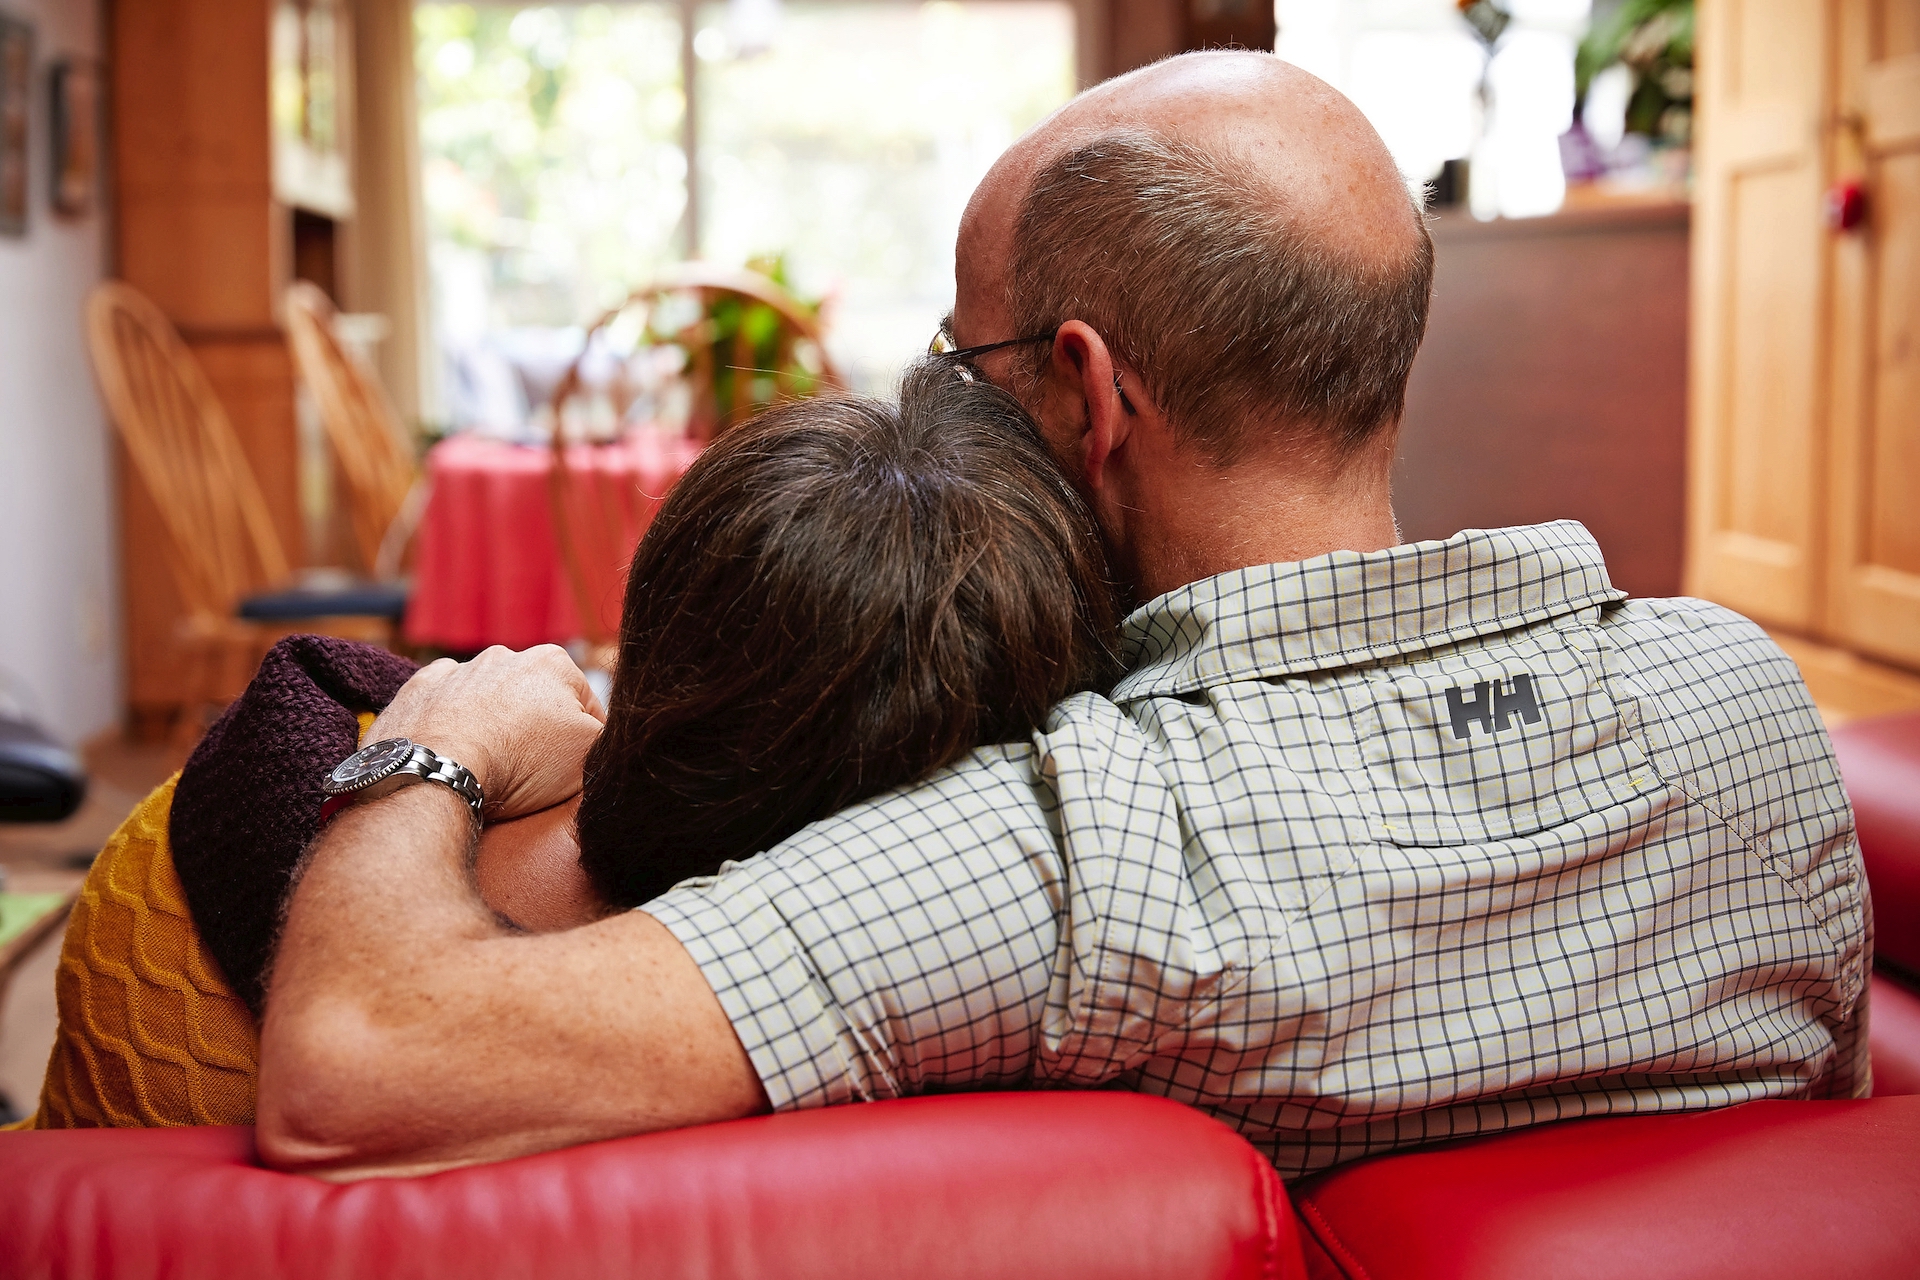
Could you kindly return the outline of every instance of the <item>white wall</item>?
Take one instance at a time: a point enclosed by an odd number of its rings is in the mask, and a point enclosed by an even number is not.
[[[52,214],[48,69],[62,55],[100,57],[98,12],[92,0],[0,0],[0,13],[33,24],[35,61],[29,159],[31,180],[28,234],[22,239],[0,234],[0,696],[20,688],[37,720],[73,744],[113,724],[121,703],[119,599],[109,428],[96,396],[82,337],[82,303],[87,290],[105,271],[105,212],[70,221]]]

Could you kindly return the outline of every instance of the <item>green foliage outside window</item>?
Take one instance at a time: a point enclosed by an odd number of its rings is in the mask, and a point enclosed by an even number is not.
[[[684,102],[679,81],[679,28],[675,9],[658,3],[517,8],[503,5],[421,4],[414,8],[421,139],[430,237],[439,245],[483,259],[498,325],[576,325],[671,260],[675,229],[684,207],[686,164],[679,142]]]

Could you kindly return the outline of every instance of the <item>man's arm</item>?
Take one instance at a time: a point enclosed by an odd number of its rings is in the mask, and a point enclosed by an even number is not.
[[[652,918],[633,912],[562,933],[528,936],[505,932],[477,895],[468,868],[474,825],[464,802],[446,787],[424,783],[347,809],[321,834],[292,901],[272,979],[262,1037],[257,1119],[260,1151],[270,1164],[342,1177],[417,1173],[626,1134],[734,1118],[766,1107],[758,1077],[711,988],[679,942]],[[598,726],[592,697],[566,655],[552,648],[521,654],[491,651],[470,664],[436,663],[416,677],[375,724],[374,735],[412,737],[474,770],[488,796],[490,816],[507,817],[548,807],[578,789],[581,759]]]

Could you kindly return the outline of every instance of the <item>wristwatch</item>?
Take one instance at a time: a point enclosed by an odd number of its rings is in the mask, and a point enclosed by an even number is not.
[[[482,788],[470,770],[405,737],[380,740],[363,747],[338,764],[322,784],[322,791],[331,798],[329,803],[376,798],[418,781],[432,781],[450,787],[468,803],[477,822],[481,817],[483,801]]]

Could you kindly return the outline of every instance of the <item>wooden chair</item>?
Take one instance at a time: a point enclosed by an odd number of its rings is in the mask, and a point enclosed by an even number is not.
[[[672,269],[601,316],[589,330],[582,352],[558,382],[549,403],[551,449],[550,496],[555,533],[589,647],[588,666],[610,666],[625,573],[635,547],[662,495],[647,495],[593,467],[581,425],[597,418],[619,432],[634,425],[627,420],[641,389],[623,364],[607,387],[588,387],[582,370],[598,339],[619,325],[636,334],[641,345],[674,343],[689,353],[680,377],[692,394],[687,434],[701,444],[776,401],[843,388],[845,382],[826,351],[818,318],[773,280],[754,272],[689,262]],[[713,319],[717,303],[759,309],[760,342],[745,322],[723,337]]]
[[[303,587],[296,582],[266,503],[227,416],[196,361],[166,317],[142,294],[120,281],[98,284],[87,299],[86,322],[91,360],[102,392],[135,473],[152,498],[166,534],[166,559],[185,613],[179,637],[189,664],[190,714],[181,722],[183,737],[195,731],[194,716],[238,693],[272,640],[292,630],[316,630],[389,644],[405,604],[404,591],[391,586]]]
[[[424,505],[425,491],[398,417],[374,373],[340,343],[334,328],[335,309],[324,291],[307,281],[296,281],[285,295],[289,343],[299,375],[313,394],[345,484],[354,539],[363,567],[377,580],[394,581]]]
[[[694,262],[677,265],[603,314],[589,330],[582,351],[557,384],[549,403],[556,435],[578,436],[582,415],[576,411],[597,392],[609,402],[615,424],[623,422],[640,389],[620,371],[606,388],[588,388],[582,370],[597,342],[619,328],[631,329],[642,344],[681,346],[688,358],[679,378],[692,393],[687,434],[703,443],[776,401],[844,387],[844,380],[826,350],[819,318],[777,282],[755,271]],[[743,321],[723,336],[715,317],[726,306],[740,307]]]

